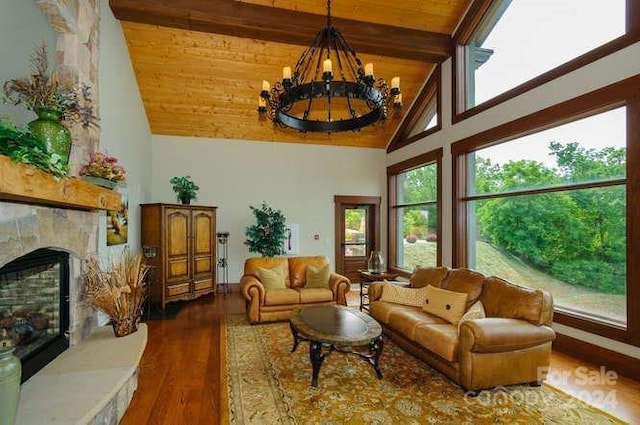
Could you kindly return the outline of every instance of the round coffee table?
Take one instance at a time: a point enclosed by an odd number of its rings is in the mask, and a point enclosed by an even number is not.
[[[314,306],[294,310],[291,315],[290,326],[294,340],[294,344],[291,352],[295,351],[300,341],[310,341],[310,358],[313,370],[311,385],[316,388],[320,368],[325,358],[334,351],[358,355],[372,365],[378,378],[383,378],[379,368],[379,359],[383,349],[382,329],[379,323],[368,315],[344,306]],[[353,347],[361,347],[368,346],[368,352],[355,351]]]

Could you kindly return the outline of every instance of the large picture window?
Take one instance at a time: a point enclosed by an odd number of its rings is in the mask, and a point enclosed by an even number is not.
[[[457,75],[462,83],[458,88],[464,91],[463,104],[458,105],[458,112],[472,108],[498,96],[607,43],[625,34],[626,0],[612,0],[604,2],[577,0],[500,0],[494,2],[468,40],[460,40],[464,45],[457,60],[464,62],[464,75]]]
[[[423,267],[440,265],[440,186],[441,179],[440,174],[442,149],[388,168],[389,181],[390,259],[390,266],[396,270],[409,272],[417,266]]]
[[[632,78],[606,88],[531,115],[454,144],[452,150],[456,164],[454,176],[456,225],[454,237],[457,244],[454,261],[457,266],[466,266],[525,286],[547,290],[553,295],[557,321],[638,345],[640,341],[635,330],[640,324],[640,315],[630,307],[640,301],[637,279],[640,270],[628,256],[639,246],[639,237],[632,230],[640,218],[633,200],[638,200],[639,138],[637,132],[639,102],[635,100],[637,78]]]

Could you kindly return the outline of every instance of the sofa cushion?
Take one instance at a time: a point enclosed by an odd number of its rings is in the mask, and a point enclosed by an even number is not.
[[[429,285],[440,288],[443,280],[449,271],[449,269],[445,267],[425,267],[427,268],[415,267],[409,279],[411,288],[421,288]]]
[[[264,303],[266,306],[275,305],[298,304],[300,301],[300,295],[297,290],[288,288],[282,289],[269,289],[265,291],[265,301]]]
[[[460,320],[458,324],[458,332],[461,324],[465,321],[473,319],[477,319],[486,318],[486,313],[482,301],[478,301],[469,308],[467,310],[463,315]]]
[[[395,285],[385,280],[383,286],[381,300],[382,301],[411,306],[420,307],[424,304],[427,293],[427,288],[406,288]]]
[[[300,299],[300,303],[316,303],[329,302],[333,301],[333,294],[331,290],[327,288],[305,288],[296,289],[298,290]]]
[[[260,268],[269,269],[280,268],[284,271],[285,281],[285,285],[289,288],[289,270],[287,257],[252,257],[245,260],[244,271],[244,275],[251,275],[258,277],[257,269]]]
[[[500,317],[526,320],[535,325],[540,325],[542,320],[543,296],[543,292],[539,290],[531,289],[515,285],[497,277],[491,276],[486,279],[485,289],[481,297],[488,317]]]
[[[328,258],[322,255],[317,256],[306,256],[288,257],[288,268],[290,284],[290,287],[295,288],[300,288],[305,286],[306,280],[306,271],[308,266],[321,267],[329,263]]]
[[[460,320],[466,309],[467,294],[462,292],[450,291],[444,289],[436,288],[432,286],[426,286],[426,299],[422,308],[426,312],[437,316],[453,324],[457,324]]]
[[[414,339],[414,333],[417,327],[422,324],[447,324],[447,321],[439,317],[430,314],[416,307],[400,305],[399,308],[391,310],[388,319],[388,325],[406,337],[412,340]]]
[[[306,279],[305,288],[322,288],[329,289],[329,283],[330,271],[329,264],[325,264],[324,266],[320,267],[315,267],[309,264],[306,268]]]
[[[258,278],[263,285],[265,289],[282,289],[286,288],[285,284],[284,275],[284,271],[280,268],[267,269],[258,267],[257,272]]]
[[[464,268],[460,269],[452,269],[442,283],[441,288],[451,291],[468,293],[467,304],[467,308],[476,302],[480,297],[482,292],[485,277],[483,274],[467,269]]]
[[[422,323],[416,327],[414,334],[414,341],[434,353],[450,362],[454,362],[458,361],[459,343],[457,326],[450,324],[428,324]]]

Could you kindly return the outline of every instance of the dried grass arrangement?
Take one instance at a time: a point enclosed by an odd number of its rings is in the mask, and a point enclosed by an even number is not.
[[[85,294],[92,305],[109,316],[115,333],[116,337],[124,336],[136,331],[141,316],[146,294],[145,278],[150,269],[149,265],[145,264],[141,252],[133,257],[128,249],[124,249],[119,260],[113,263],[108,270],[102,270],[98,260],[94,257],[90,257],[85,260],[85,271],[83,275],[85,283]]]

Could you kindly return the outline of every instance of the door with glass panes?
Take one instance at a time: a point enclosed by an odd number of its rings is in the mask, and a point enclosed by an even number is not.
[[[345,276],[355,283],[360,281],[358,270],[366,269],[369,256],[372,250],[380,250],[379,230],[380,222],[379,214],[380,208],[380,197],[350,196],[334,196],[335,206],[336,245],[335,249],[336,255],[336,272]]]

